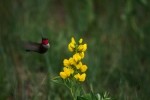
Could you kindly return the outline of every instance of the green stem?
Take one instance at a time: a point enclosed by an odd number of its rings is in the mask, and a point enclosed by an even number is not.
[[[64,82],[65,86],[70,90],[72,98],[74,99],[72,100],[76,100],[75,95],[73,91],[72,84],[71,87],[69,86],[68,85],[66,82]],[[68,80],[69,82],[71,81],[69,80]]]
[[[70,91],[73,98],[73,100],[77,100],[76,99],[74,95],[73,90],[74,89],[70,88]]]

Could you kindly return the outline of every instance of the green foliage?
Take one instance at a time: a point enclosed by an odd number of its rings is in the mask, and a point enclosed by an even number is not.
[[[87,94],[77,98],[77,100],[111,100],[110,96],[109,98],[108,95],[106,92],[103,96],[102,94],[100,95],[99,93],[95,94],[91,92],[92,93]]]

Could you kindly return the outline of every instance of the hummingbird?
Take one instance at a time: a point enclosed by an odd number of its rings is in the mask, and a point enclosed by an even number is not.
[[[24,42],[24,47],[25,51],[30,52],[36,52],[42,54],[46,53],[50,46],[48,39],[49,38],[43,38],[42,36],[42,39],[40,43],[32,42]]]

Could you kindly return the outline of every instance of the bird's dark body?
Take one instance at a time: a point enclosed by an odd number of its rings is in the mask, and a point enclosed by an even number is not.
[[[38,52],[42,54],[46,52],[47,52],[48,48],[46,48],[41,45],[40,46]]]
[[[42,44],[33,42],[28,42],[24,43],[24,45],[25,51],[30,52],[37,52],[41,54],[45,53],[46,51],[47,53],[48,48],[45,48]]]

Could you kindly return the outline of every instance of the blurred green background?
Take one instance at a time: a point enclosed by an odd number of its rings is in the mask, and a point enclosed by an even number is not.
[[[150,4],[149,0],[1,0],[0,3],[0,100],[71,100],[68,90],[63,86],[51,82],[49,78],[59,75],[59,73],[62,69],[63,65],[63,59],[67,58],[71,55],[67,49],[67,46],[72,36],[78,39],[82,37],[88,45],[88,49],[86,53],[84,61],[88,66],[87,79],[84,86],[88,92],[90,90],[90,86],[92,83],[94,91],[102,93],[107,91],[114,100],[148,100],[150,97],[150,46]],[[47,53],[42,55],[35,53],[27,53],[20,48],[20,40],[30,40],[39,42],[41,38],[40,32],[43,31],[44,35],[49,38],[51,47]]]

